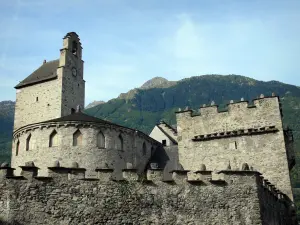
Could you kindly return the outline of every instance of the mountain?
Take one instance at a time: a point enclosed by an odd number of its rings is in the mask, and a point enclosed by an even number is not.
[[[94,101],[90,103],[84,108],[86,109],[94,107],[100,104],[102,104],[106,102],[104,101]]]
[[[162,82],[155,83],[157,77],[148,81],[140,88],[133,89],[126,93],[121,94],[118,98],[113,99],[104,104],[93,107],[86,110],[88,114],[106,119],[127,126],[136,128],[148,133],[162,118],[171,124],[176,124],[174,112],[179,108],[183,108],[187,106],[194,109],[198,109],[203,104],[207,104],[214,100],[223,109],[230,100],[240,100],[242,97],[248,100],[258,97],[262,93],[266,95],[270,95],[274,92],[283,98],[283,104],[289,107],[288,109],[284,108],[284,110],[288,110],[288,114],[296,112],[296,108],[292,109],[298,103],[300,96],[300,88],[296,86],[290,85],[275,81],[265,82],[252,79],[247,77],[236,75],[204,75],[184,79],[171,84],[165,79],[161,78],[157,79]],[[155,86],[154,88],[148,88]]]
[[[168,81],[167,79],[160,77],[155,77],[150,80],[144,83],[140,88],[141,89],[159,88],[166,88],[176,85],[177,82],[175,81]]]

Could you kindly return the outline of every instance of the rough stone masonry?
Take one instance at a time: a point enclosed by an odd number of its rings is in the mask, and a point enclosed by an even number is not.
[[[290,208],[292,204],[286,196],[275,189],[255,171],[221,171],[217,174],[207,171],[197,171],[197,180],[187,180],[187,171],[173,171],[172,180],[162,182],[163,170],[148,170],[146,176],[138,176],[136,171],[128,169],[123,171],[123,179],[117,181],[110,178],[113,170],[107,169],[98,169],[98,179],[84,179],[85,169],[79,168],[71,168],[53,167],[49,168],[49,177],[37,177],[37,168],[32,165],[22,167],[22,176],[12,176],[12,169],[8,167],[1,167],[0,200],[0,217],[3,224],[22,224],[26,225],[41,224],[72,225],[105,224],[176,224],[255,225],[263,225],[272,224],[289,225],[293,224]]]

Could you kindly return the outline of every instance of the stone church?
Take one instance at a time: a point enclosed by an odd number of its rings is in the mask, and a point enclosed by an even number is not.
[[[47,62],[45,60],[40,67],[22,81],[15,87],[17,91],[15,113],[12,156],[12,166],[17,168],[17,175],[20,171],[19,166],[23,165],[27,162],[33,162],[40,170],[40,175],[47,175],[47,168],[59,162],[60,165],[67,167],[77,163],[81,167],[87,168],[87,176],[95,176],[95,169],[99,167],[114,168],[116,173],[125,168],[131,168],[143,171],[147,165],[151,156],[161,144],[147,135],[139,131],[118,125],[107,121],[84,114],[81,110],[84,106],[85,92],[85,83],[83,70],[82,49],[79,37],[76,33],[72,32],[66,35],[63,39],[63,46],[60,50],[60,55],[59,59]]]

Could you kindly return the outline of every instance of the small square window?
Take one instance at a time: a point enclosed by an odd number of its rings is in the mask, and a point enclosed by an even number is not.
[[[164,146],[166,146],[166,140],[162,140],[163,147]]]

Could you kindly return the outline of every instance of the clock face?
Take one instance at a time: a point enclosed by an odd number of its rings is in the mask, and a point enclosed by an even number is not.
[[[77,72],[76,68],[73,67],[72,70],[72,74],[73,76],[77,76]]]

